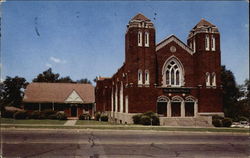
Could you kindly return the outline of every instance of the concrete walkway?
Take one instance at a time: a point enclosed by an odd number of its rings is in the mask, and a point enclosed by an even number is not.
[[[77,120],[67,120],[64,124],[64,126],[74,126],[76,124]]]

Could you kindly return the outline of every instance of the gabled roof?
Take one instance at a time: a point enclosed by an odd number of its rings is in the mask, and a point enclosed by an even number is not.
[[[83,101],[83,103],[95,103],[94,88],[91,84],[83,84],[75,83],[77,84],[71,83],[40,83],[36,82],[38,83],[30,83],[27,87],[25,91],[25,95],[23,100],[24,102],[43,103],[47,102],[48,103],[53,103],[51,102],[58,103],[65,103],[66,100],[70,95],[74,91],[80,96]]]
[[[140,13],[139,13],[130,20],[138,20],[149,21],[151,20],[147,18],[147,17]]]
[[[179,39],[175,36],[174,35],[170,35],[170,36],[163,40],[161,42],[156,45],[156,51],[157,51],[159,50],[165,46],[169,43],[173,41],[178,44],[178,45],[184,49],[189,53],[192,55],[194,54],[193,50],[184,43]]]
[[[193,29],[198,28],[204,26],[208,27],[209,26],[214,27],[216,26],[211,23],[207,21],[203,18],[199,21],[201,22],[198,22],[198,25],[197,23]]]

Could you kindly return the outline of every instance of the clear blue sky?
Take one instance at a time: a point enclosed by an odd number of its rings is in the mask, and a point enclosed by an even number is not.
[[[92,80],[98,75],[108,77],[114,74],[124,61],[124,49],[126,26],[131,18],[140,12],[152,20],[155,25],[156,31],[156,39],[157,43],[169,35],[174,34],[185,43],[189,32],[203,17],[218,27],[221,35],[221,41],[222,63],[235,74],[237,83],[242,84],[249,75],[249,18],[248,14],[249,10],[247,1],[235,2],[224,1],[222,2],[198,2],[194,1],[184,2],[165,1],[157,2],[147,1],[133,2],[129,1],[107,2],[103,1],[93,2],[75,1],[71,2],[67,1],[60,2],[58,1],[36,2],[32,1],[14,2],[7,1],[1,5],[2,17],[2,37],[1,42],[3,77],[9,76],[13,77],[17,75],[26,78],[29,82],[40,73],[51,67],[54,72],[58,73],[62,76],[69,76],[74,80],[85,78]]]

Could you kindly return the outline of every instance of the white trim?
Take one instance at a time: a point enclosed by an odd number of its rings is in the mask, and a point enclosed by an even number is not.
[[[205,50],[208,51],[210,50],[210,43],[209,39],[210,41],[209,35],[206,35],[205,38]]]
[[[149,32],[145,32],[144,36],[145,46],[145,47],[149,47]]]
[[[162,48],[168,44],[173,41],[176,43],[182,48],[192,55],[195,53],[189,48],[191,47],[189,47],[183,43],[183,42],[173,35],[171,35],[159,43],[156,47],[156,51],[160,50]]]
[[[150,74],[148,69],[146,69],[145,72],[145,85],[149,85],[150,83],[150,75],[148,74]]]
[[[141,69],[139,69],[138,72],[138,85],[142,85],[143,83],[143,75],[141,74],[143,74]]]
[[[142,33],[143,32],[139,31],[137,37],[138,41],[137,39],[138,43],[138,47],[139,45],[141,48],[142,44]]]
[[[212,42],[211,40],[212,48],[211,47],[212,51],[215,51],[216,46],[215,45],[215,38],[213,34],[212,37]]]
[[[210,73],[208,71],[206,74],[206,79],[205,77],[206,81],[206,87],[210,87],[211,86],[210,77]]]

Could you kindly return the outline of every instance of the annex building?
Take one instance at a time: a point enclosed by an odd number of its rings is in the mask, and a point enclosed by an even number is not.
[[[107,78],[99,77],[97,83],[95,91],[96,101],[96,111],[105,112],[109,114],[110,120],[122,123],[133,123],[132,116],[136,114],[151,111],[156,112],[160,117],[160,125],[207,125],[211,124],[211,115],[223,115],[222,104],[222,92],[220,74],[221,61],[220,42],[220,34],[217,27],[204,19],[192,28],[188,35],[187,44],[173,35],[170,36],[158,43],[155,40],[155,31],[154,24],[148,18],[141,14],[138,14],[130,20],[127,26],[127,30],[125,36],[125,62],[111,78]]]
[[[94,114],[94,107],[95,103],[94,88],[91,84],[69,83],[51,83],[33,82],[28,85],[25,91],[25,94],[23,100],[24,110],[31,111],[39,111],[48,110],[61,111],[65,113],[69,117],[78,117],[82,114],[90,114],[92,117]]]

